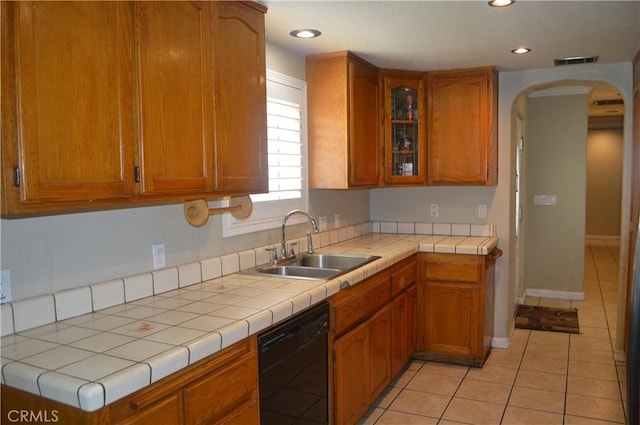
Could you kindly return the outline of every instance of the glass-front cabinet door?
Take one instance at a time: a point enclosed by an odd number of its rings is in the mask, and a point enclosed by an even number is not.
[[[400,79],[384,77],[385,97],[384,101],[385,105],[385,185],[418,185],[426,183],[426,173],[425,166],[426,162],[425,139],[425,117],[424,84],[422,79]]]

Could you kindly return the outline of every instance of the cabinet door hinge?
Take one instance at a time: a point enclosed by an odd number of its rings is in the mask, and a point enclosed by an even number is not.
[[[18,166],[15,166],[13,169],[13,183],[15,187],[20,187],[21,183],[20,170]]]
[[[140,168],[137,166],[135,166],[134,169],[134,179],[136,183],[139,183],[140,181]]]
[[[336,353],[334,348],[332,351],[332,361],[334,365],[336,362]]]

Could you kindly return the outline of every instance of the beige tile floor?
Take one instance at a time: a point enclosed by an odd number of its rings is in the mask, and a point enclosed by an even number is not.
[[[438,424],[443,425],[466,424],[555,424],[564,425],[619,424],[625,422],[623,401],[625,397],[625,365],[614,360],[613,341],[615,341],[617,305],[618,242],[594,241],[587,243],[585,254],[584,301],[576,301],[542,298],[526,298],[526,304],[579,308],[580,335],[515,329],[509,349],[493,349],[483,368],[475,368],[414,360],[409,363],[403,372],[385,391],[359,423],[380,425],[385,424]]]

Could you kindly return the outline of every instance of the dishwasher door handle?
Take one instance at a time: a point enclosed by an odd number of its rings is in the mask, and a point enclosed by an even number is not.
[[[260,351],[263,352],[269,350],[270,346],[284,340],[292,334],[284,332],[283,333],[279,333],[279,334],[269,338],[267,341],[261,340],[260,343]]]

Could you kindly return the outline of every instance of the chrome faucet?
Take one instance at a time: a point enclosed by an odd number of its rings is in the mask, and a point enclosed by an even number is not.
[[[281,258],[283,259],[295,256],[292,247],[290,255],[287,252],[285,232],[285,226],[287,221],[289,217],[295,214],[301,214],[306,216],[311,224],[313,233],[318,233],[319,231],[316,221],[313,216],[304,211],[299,209],[295,209],[287,213],[284,217],[281,226]],[[311,253],[313,252],[312,240],[311,239],[311,235],[308,231],[307,235],[308,245],[308,252]]]

